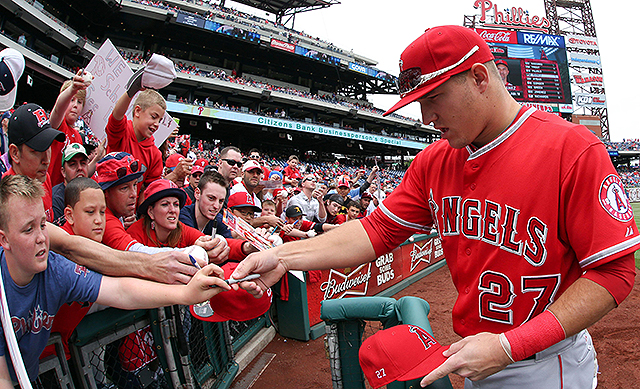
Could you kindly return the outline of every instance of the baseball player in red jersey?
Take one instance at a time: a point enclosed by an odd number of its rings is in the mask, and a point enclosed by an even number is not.
[[[442,353],[447,360],[421,380],[424,386],[452,372],[466,377],[465,388],[595,388],[597,363],[588,328],[623,300],[632,289],[635,273],[633,252],[640,247],[640,236],[621,182],[601,142],[585,128],[540,111],[521,107],[505,89],[487,45],[474,31],[456,25],[430,28],[401,54],[399,84],[401,99],[388,113],[414,101],[420,102],[424,123],[431,123],[442,132],[443,139],[424,149],[412,163],[399,187],[369,216],[349,223],[314,239],[290,243],[247,257],[232,275],[237,279],[254,272],[262,275],[257,281],[241,283],[242,287],[258,295],[288,270],[352,267],[371,260],[397,246],[415,232],[428,233],[432,226],[437,227],[458,296],[452,312],[454,330],[464,338]]]

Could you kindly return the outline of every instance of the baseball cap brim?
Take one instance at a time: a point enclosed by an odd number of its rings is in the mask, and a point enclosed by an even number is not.
[[[99,184],[102,190],[106,190],[113,186],[115,186],[139,179],[143,174],[144,173],[140,171],[125,176],[115,181],[101,182]]]
[[[209,306],[201,310],[202,304],[190,305],[190,311],[193,316],[200,320],[212,322],[221,322],[230,320],[237,321],[244,321],[253,319],[264,314],[269,310],[272,300],[272,294],[270,289],[259,298],[255,298],[252,294],[243,289],[238,289],[237,291],[233,290],[220,292],[208,301]],[[224,271],[226,279],[230,278],[238,263],[229,262],[221,266]]]
[[[254,212],[261,212],[261,208],[252,204],[240,204],[228,207],[232,209],[237,208],[249,207],[253,208]]]
[[[407,105],[421,98],[445,82],[450,79],[451,75],[445,74],[441,79],[430,83],[409,93],[392,107],[383,114],[384,117]]]
[[[8,111],[14,107],[17,94],[17,87],[14,87],[10,92],[4,95],[0,96],[0,112],[4,111]]]
[[[396,379],[399,381],[407,381],[415,379],[424,377],[425,376],[434,370],[448,359],[441,354],[451,346],[449,345],[444,346],[439,344],[439,347],[434,351],[432,355],[425,359],[419,364],[412,369]]]
[[[30,139],[23,143],[35,150],[35,151],[44,152],[50,147],[54,140],[57,140],[61,142],[65,142],[65,134],[62,132],[49,127],[44,129]]]

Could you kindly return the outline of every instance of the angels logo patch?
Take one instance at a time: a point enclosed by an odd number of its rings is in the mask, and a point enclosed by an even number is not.
[[[624,222],[630,221],[633,216],[633,211],[624,190],[622,181],[616,174],[610,174],[605,178],[601,184],[599,192],[599,201],[604,210],[615,219]]]

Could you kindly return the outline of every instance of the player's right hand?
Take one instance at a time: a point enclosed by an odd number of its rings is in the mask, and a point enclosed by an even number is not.
[[[241,282],[232,286],[236,290],[240,287],[253,295],[257,298],[261,297],[264,292],[278,281],[282,276],[286,274],[287,270],[283,263],[279,259],[277,252],[282,246],[278,246],[271,249],[251,254],[241,261],[231,276],[232,278],[237,279],[243,278],[251,274],[261,274],[260,278],[250,281]]]

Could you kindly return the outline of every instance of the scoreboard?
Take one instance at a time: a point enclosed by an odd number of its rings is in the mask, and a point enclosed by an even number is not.
[[[572,104],[567,55],[563,36],[559,36],[517,31],[479,29],[475,31],[487,42],[496,59],[496,64],[507,89],[516,100],[523,103],[540,103],[554,106]]]

